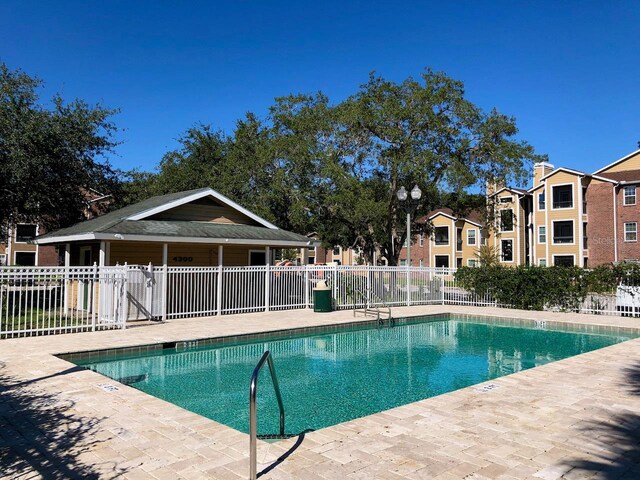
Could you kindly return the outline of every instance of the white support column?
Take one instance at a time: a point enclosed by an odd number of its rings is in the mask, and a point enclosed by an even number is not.
[[[270,274],[271,254],[270,247],[266,245],[265,250],[265,311],[269,312],[270,308]]]
[[[223,245],[218,245],[218,269],[216,291],[216,299],[217,315],[221,316],[222,310],[223,274],[223,258],[224,250]]]
[[[163,280],[162,284],[161,313],[162,320],[164,323],[167,319],[168,299],[168,244],[164,242],[163,247],[162,259],[163,267],[163,274],[162,276]]]
[[[10,226],[7,230],[7,236],[6,240],[7,244],[6,257],[6,266],[10,266],[13,264],[12,259],[12,254],[13,236],[13,232],[11,227]]]
[[[106,242],[101,240],[100,244],[99,257],[99,261],[98,266],[102,268],[103,267],[105,266],[106,262]]]
[[[307,247],[303,247],[301,250],[301,264],[303,265],[307,265],[308,263],[308,249]]]

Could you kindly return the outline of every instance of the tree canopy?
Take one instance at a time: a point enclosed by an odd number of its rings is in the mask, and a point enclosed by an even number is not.
[[[83,219],[83,214],[86,204],[84,193],[89,187],[102,192],[116,193],[119,185],[118,175],[101,156],[112,151],[117,142],[113,139],[117,128],[109,121],[115,110],[77,100],[67,103],[58,95],[54,96],[49,107],[40,104],[37,91],[42,85],[41,81],[19,70],[12,71],[4,64],[0,64],[0,189],[2,201],[0,205],[0,225],[26,221],[35,221],[48,229],[65,226]]]
[[[493,109],[487,113],[466,99],[463,84],[442,73],[425,70],[419,79],[409,78],[398,84],[373,74],[353,95],[334,105],[325,94],[298,94],[277,98],[264,121],[251,114],[238,122],[232,135],[228,136],[201,125],[189,130],[182,138],[180,148],[165,155],[156,174],[138,174],[129,190],[134,197],[206,186],[214,188],[282,227],[305,233],[316,231],[326,246],[360,247],[369,261],[377,251],[395,265],[406,238],[405,215],[408,210],[412,213],[412,233],[429,231],[429,225],[415,220],[437,207],[451,206],[460,211],[477,204],[477,196],[468,195],[470,189],[482,190],[489,181],[521,183],[528,174],[530,162],[543,160],[526,141],[517,139],[516,120]],[[402,185],[410,190],[415,184],[422,190],[422,198],[413,204],[399,201],[395,193]]]

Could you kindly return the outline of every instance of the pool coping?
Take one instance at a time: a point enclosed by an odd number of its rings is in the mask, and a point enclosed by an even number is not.
[[[172,342],[152,343],[118,348],[76,351],[55,354],[56,357],[74,364],[79,359],[87,362],[112,360],[124,355],[152,354],[166,350],[185,351],[215,346],[232,346],[263,341],[277,341],[316,335],[326,333],[339,333],[345,331],[353,331],[371,328],[393,328],[397,326],[433,322],[443,317],[447,320],[469,321],[473,323],[494,324],[502,326],[532,328],[541,330],[614,336],[640,335],[640,327],[630,327],[582,324],[556,321],[545,321],[523,318],[502,317],[476,314],[464,314],[448,312],[428,315],[400,317],[389,320],[365,320],[297,328],[274,330],[267,332],[196,338]]]
[[[230,428],[147,395],[125,386],[111,394],[97,388],[96,381],[104,382],[104,378],[93,372],[72,372],[62,375],[70,364],[53,356],[62,352],[78,352],[90,345],[136,348],[142,338],[183,341],[193,336],[192,331],[208,332],[209,322],[217,321],[231,332],[246,334],[248,330],[273,333],[278,331],[278,317],[296,317],[301,311],[216,317],[205,319],[172,321],[170,326],[155,326],[116,332],[105,332],[7,340],[2,340],[3,350],[0,357],[14,378],[37,382],[39,388],[55,392],[65,398],[87,397],[97,401],[90,410],[96,413],[110,411],[100,405],[100,399],[110,404],[122,402],[128,412],[138,412],[129,419],[155,425],[154,432],[163,426],[152,417],[161,416],[166,423],[175,425],[176,419],[185,419],[197,426],[197,433],[212,432],[209,440],[215,447],[208,457],[202,453],[202,445],[174,456],[180,461],[166,463],[138,447],[136,459],[128,459],[121,452],[127,450],[117,441],[106,442],[116,465],[125,469],[135,462],[135,469],[124,472],[124,478],[162,478],[170,473],[176,478],[243,478],[246,474],[247,436]],[[410,453],[400,454],[393,443],[381,452],[392,452],[407,461],[385,458],[370,443],[390,442],[390,438],[402,436],[402,444],[418,442],[422,435],[404,425],[408,413],[423,409],[430,412],[435,406],[458,401],[472,401],[478,393],[479,384],[470,387],[320,430],[308,435],[294,455],[271,472],[265,478],[335,478],[336,472],[366,463],[361,469],[339,474],[346,476],[360,472],[386,471],[389,478],[410,478],[428,467],[424,459],[416,464]],[[395,309],[404,315],[451,313],[478,315],[495,319],[511,318],[515,314],[520,320],[556,322],[566,325],[585,324],[595,329],[613,327],[638,331],[640,326],[638,319],[477,308],[445,307]],[[558,380],[554,375],[598,358],[613,357],[611,369],[615,369],[621,354],[640,351],[640,341],[636,339],[490,381],[505,387],[514,383],[527,385],[543,378],[549,381]],[[329,320],[337,320],[326,328],[338,325],[363,324],[344,312],[314,315],[305,311],[306,319],[289,322],[304,329]],[[460,464],[479,473],[492,465],[478,465],[489,462],[495,467],[501,465],[500,460],[483,456],[476,458],[477,465],[467,460],[449,467],[441,474],[456,475]],[[269,464],[293,442],[284,441],[274,445],[261,443],[263,466]],[[377,429],[382,418],[394,428],[408,429],[405,433],[391,437],[378,433],[367,436],[372,424]],[[177,433],[167,437],[169,442],[164,452],[176,452],[174,445],[181,436]],[[112,411],[108,421],[121,425],[127,425],[122,414]],[[531,466],[527,476],[513,475],[509,478],[525,478],[545,470],[544,465]],[[85,455],[87,461],[96,461],[95,452],[90,451]],[[635,409],[640,410],[635,398],[626,399]],[[86,404],[77,404],[78,413],[86,413]],[[132,436],[141,437],[140,429],[132,428]],[[199,462],[180,463],[189,459],[197,455]],[[408,464],[418,465],[415,470],[405,472]],[[364,436],[352,438],[351,431],[358,431]],[[244,319],[244,324],[233,324],[234,319]],[[349,439],[349,447],[363,447],[349,450],[344,444]],[[547,468],[559,468],[553,460]],[[428,419],[423,412],[417,421]],[[261,320],[270,319],[261,326]],[[538,386],[544,390],[544,382]],[[136,403],[144,404],[138,409]]]

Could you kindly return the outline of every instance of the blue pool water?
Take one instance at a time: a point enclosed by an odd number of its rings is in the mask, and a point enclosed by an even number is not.
[[[102,361],[78,360],[74,362],[243,432],[248,432],[248,389],[251,372],[265,350],[272,351],[286,410],[286,431],[292,433],[321,428],[455,390],[523,370],[627,340],[631,335],[582,333],[571,331],[553,331],[542,328],[523,328],[496,324],[492,321],[431,317],[424,321],[389,327],[330,332],[295,338],[266,340],[253,343],[185,349],[170,348],[133,357],[117,356]],[[278,410],[268,370],[264,368],[260,377],[258,393],[258,430],[259,434],[278,433]]]

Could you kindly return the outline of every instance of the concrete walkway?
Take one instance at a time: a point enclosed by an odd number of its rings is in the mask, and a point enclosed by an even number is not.
[[[259,442],[259,470],[266,470],[262,478],[285,479],[423,479],[554,479],[561,478],[640,479],[640,338],[490,381],[496,388],[482,389],[477,385],[272,444]],[[248,477],[248,436],[225,426],[61,360],[53,354],[277,330],[354,321],[351,311],[318,314],[303,310],[177,320],[168,323],[125,330],[6,340],[0,342],[0,478],[109,478],[152,479],[201,478],[235,479]],[[424,306],[393,309],[396,317],[452,312],[638,328],[639,319],[470,307]]]

